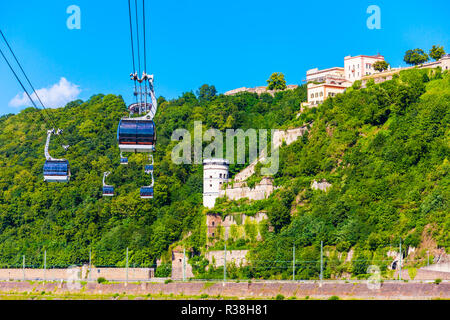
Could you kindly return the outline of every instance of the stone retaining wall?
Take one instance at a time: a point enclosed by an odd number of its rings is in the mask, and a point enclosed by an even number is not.
[[[97,278],[102,277],[108,280],[125,280],[127,277],[127,272],[126,268],[101,268],[91,267],[91,276],[89,276],[89,266],[84,266],[82,267],[51,269],[30,269],[26,268],[25,270],[20,268],[10,269],[0,269],[0,280],[21,280],[25,278],[27,280],[48,280],[73,279],[75,275],[75,279],[88,280],[97,280]],[[128,268],[128,278],[130,281],[135,280],[151,280],[154,276],[154,268]]]
[[[122,294],[143,295],[152,294],[157,296],[161,294],[166,295],[183,295],[187,298],[191,296],[198,296],[205,294],[211,296],[252,298],[269,299],[281,294],[287,298],[294,296],[298,298],[304,298],[308,296],[312,298],[326,298],[334,295],[342,298],[353,299],[417,299],[450,298],[450,283],[446,282],[438,284],[430,283],[398,283],[389,282],[382,283],[380,289],[369,289],[366,283],[344,283],[324,282],[323,284],[310,282],[306,283],[290,282],[224,283],[220,282],[209,284],[200,282],[184,283],[175,283],[150,283],[106,284],[88,283],[81,289],[84,294],[113,294],[118,293]],[[66,283],[43,283],[39,284],[26,282],[0,282],[0,291],[6,294],[28,292],[34,292],[39,293],[43,291],[55,294],[76,293],[80,291],[72,286],[68,287]]]

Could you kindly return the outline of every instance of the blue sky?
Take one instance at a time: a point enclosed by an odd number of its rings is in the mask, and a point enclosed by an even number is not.
[[[376,0],[307,1],[295,0],[278,1],[254,0],[239,1],[169,0],[161,1],[147,0],[148,72],[154,74],[156,94],[172,99],[187,91],[194,91],[204,83],[213,84],[221,92],[244,86],[250,87],[263,85],[272,72],[283,72],[289,84],[300,84],[309,68],[343,66],[343,56],[381,53],[392,66],[404,65],[402,59],[405,51],[412,48],[430,49],[433,44],[442,44],[449,53],[450,5],[449,0],[431,0],[426,2],[415,0],[384,1]],[[127,1],[85,0],[29,0],[24,2],[0,1],[0,26],[13,47],[36,88],[50,88],[57,83],[62,91],[69,90],[69,96],[75,96],[84,100],[97,93],[120,93],[128,103],[132,100],[132,83],[128,76],[132,70]],[[11,101],[23,92],[4,62],[0,59],[0,114],[19,112],[24,106],[11,106]],[[69,30],[65,24],[69,16],[65,11],[72,4],[81,8],[81,30]],[[367,7],[373,4],[381,8],[381,30],[367,29]],[[1,41],[0,48],[6,49]]]

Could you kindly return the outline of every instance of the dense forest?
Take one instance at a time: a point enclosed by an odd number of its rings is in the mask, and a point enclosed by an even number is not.
[[[148,159],[142,154],[130,155],[128,166],[120,166],[116,136],[118,121],[129,113],[122,97],[113,95],[95,95],[85,102],[79,100],[69,103],[63,108],[47,110],[60,128],[64,129],[62,143],[69,144],[71,148],[65,153],[58,140],[53,139],[50,146],[50,152],[54,158],[67,158],[70,162],[72,177],[68,184],[47,183],[43,181],[44,148],[48,127],[41,117],[47,115],[30,107],[16,115],[6,115],[1,118],[0,147],[0,263],[5,266],[20,265],[24,254],[28,265],[43,266],[43,255],[46,250],[47,266],[64,266],[87,263],[91,251],[93,264],[100,265],[125,265],[125,250],[129,248],[130,263],[139,266],[151,266],[169,246],[203,222],[202,193],[203,174],[201,165],[176,165],[171,160],[171,151],[177,142],[171,140],[172,132],[179,127],[193,130],[193,120],[202,121],[206,128],[275,128],[290,120],[307,94],[304,87],[292,92],[282,92],[274,98],[267,94],[260,97],[251,94],[233,97],[215,94],[209,85],[196,93],[188,92],[177,99],[166,101],[160,96],[158,111],[155,121],[157,128],[157,150],[155,154],[155,199],[142,201],[139,196],[140,186],[149,184],[148,175],[143,175],[143,167]],[[112,171],[106,182],[115,186],[117,195],[111,199],[101,197],[103,171]]]
[[[273,231],[262,230],[263,240],[241,242],[250,252],[251,266],[235,272],[234,276],[251,278],[288,277],[291,271],[279,267],[275,262],[292,260],[292,246],[296,247],[299,259],[306,261],[317,259],[321,243],[337,252],[346,252],[352,247],[356,252],[356,261],[375,261],[392,245],[397,246],[401,238],[405,247],[419,247],[425,234],[429,233],[439,247],[449,249],[450,220],[448,203],[450,190],[449,168],[450,75],[439,70],[415,69],[402,72],[391,80],[380,84],[368,83],[365,89],[357,82],[345,93],[326,100],[321,106],[307,110],[297,117],[301,102],[306,100],[306,86],[272,95],[243,93],[233,96],[218,95],[208,86],[169,101],[160,96],[156,119],[158,142],[155,157],[155,197],[152,201],[139,199],[139,187],[148,183],[142,169],[147,158],[139,154],[131,156],[129,166],[120,166],[116,136],[117,122],[128,113],[123,98],[113,95],[95,95],[87,101],[74,101],[62,108],[50,110],[70,147],[66,154],[56,140],[51,143],[52,156],[70,159],[72,178],[68,184],[45,183],[42,176],[43,154],[47,127],[36,110],[29,108],[17,114],[0,117],[0,261],[2,265],[19,265],[24,254],[28,264],[42,265],[43,251],[47,251],[47,265],[65,266],[88,262],[90,250],[94,265],[125,265],[125,249],[129,247],[130,263],[142,266],[152,266],[175,242],[188,247],[194,254],[190,261],[198,275],[205,272],[206,261],[199,255],[206,249],[205,214],[208,210],[202,207],[202,166],[193,164],[176,165],[171,160],[171,152],[177,141],[171,141],[172,132],[179,127],[193,131],[194,121],[202,121],[204,128],[229,129],[290,128],[313,123],[309,133],[294,143],[280,148],[280,168],[275,177],[275,184],[280,187],[267,199],[255,202],[219,200],[211,211],[226,214],[241,212],[249,215],[266,210]],[[105,199],[100,195],[103,171],[111,171],[108,182],[116,187],[117,197]],[[317,277],[316,263],[298,266],[298,274],[305,278]],[[310,190],[311,181],[325,179],[333,185],[328,192]],[[326,259],[327,269],[326,277],[343,272],[331,255]],[[365,273],[365,265],[354,264],[351,270],[354,274]],[[243,166],[231,165],[230,172],[235,175]],[[251,183],[260,179],[260,165]],[[228,245],[238,247],[230,238]]]

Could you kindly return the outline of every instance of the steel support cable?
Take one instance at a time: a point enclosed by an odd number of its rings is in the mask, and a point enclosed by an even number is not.
[[[22,66],[14,52],[9,44],[9,43],[1,30],[0,29],[0,33],[8,48],[15,60],[20,69],[25,77],[25,78],[35,94],[40,103],[44,110],[45,109],[46,109],[40,98],[35,89],[24,70]],[[47,112],[47,117],[49,118],[53,125],[55,125],[54,121],[53,120],[49,114]]]
[[[146,57],[146,32],[145,15],[145,0],[143,0],[143,32],[144,50],[144,72],[148,71],[147,70]]]
[[[0,47],[0,53],[3,57],[7,64],[17,80],[29,99],[34,107],[36,109],[39,111],[41,110],[36,106],[36,105],[34,101],[31,97],[20,79],[10,63],[6,57]],[[46,119],[45,119],[43,114],[39,112],[40,115],[45,123],[48,124]]]
[[[132,21],[131,4],[131,0],[128,0],[129,15],[130,27],[131,44],[132,56],[133,75],[136,73],[135,60],[134,44],[133,33]],[[136,103],[138,102],[137,99],[137,90],[136,79],[134,79],[134,89],[136,101]]]
[[[142,4],[143,8],[143,28],[144,54],[144,73],[148,72],[147,71],[147,67],[146,50],[146,34],[145,15],[145,0],[143,0]],[[148,92],[147,83],[148,79],[145,79],[145,110],[146,114],[149,110],[147,108],[147,102]]]
[[[25,78],[36,96],[40,103],[43,108],[43,112],[47,117],[50,121],[53,128],[57,129],[57,126],[54,120],[51,115],[45,107],[37,92],[32,84],[18,59],[6,38],[1,30],[0,29],[0,33],[8,48],[15,60]],[[26,93],[28,97],[31,101],[36,109],[40,111],[40,110],[36,105],[27,91]],[[20,81],[18,77],[16,73],[13,71],[12,67],[6,59],[7,58],[3,55],[5,59],[10,67],[10,68],[14,73],[16,77],[16,79]],[[59,136],[57,136],[57,139],[60,144],[62,144]],[[49,124],[45,120],[43,116],[42,117],[47,124]],[[23,89],[24,87],[21,82],[20,82],[22,87]]]
[[[137,0],[135,0],[135,6],[136,26],[136,32],[138,59],[138,76],[142,75],[141,74],[141,63],[140,50],[139,31],[139,24],[138,11],[138,7]],[[140,104],[139,109],[141,109],[142,102],[142,84],[143,83],[139,82],[139,88]],[[139,113],[141,113],[141,110],[139,110]]]

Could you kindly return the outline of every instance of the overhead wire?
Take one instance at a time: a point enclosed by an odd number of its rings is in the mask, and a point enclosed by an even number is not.
[[[135,6],[136,26],[136,37],[137,43],[138,63],[138,76],[142,75],[141,74],[141,61],[140,50],[139,31],[139,24],[138,9],[138,5],[137,0],[135,0]],[[143,102],[142,97],[142,84],[140,80],[139,82],[139,93],[140,101],[139,109],[141,109],[142,103]]]
[[[51,123],[50,127],[57,129],[57,126],[54,119],[48,111],[42,101],[23,68],[12,48],[6,38],[3,32],[0,29],[0,34],[17,64],[32,90],[35,95],[40,103],[42,107],[42,113],[45,114]],[[25,88],[23,84],[20,80],[17,74],[14,70],[12,66],[7,59],[2,51],[2,55],[11,70],[25,92],[27,96],[33,105],[36,110],[41,111],[37,106],[31,96]],[[58,134],[56,137],[59,143],[62,145],[61,140]],[[40,113],[42,118],[47,125],[49,124],[45,119],[43,115]]]
[[[144,73],[148,72],[147,71],[146,49],[146,33],[145,20],[146,22],[145,15],[145,0],[142,1],[143,11],[143,35],[144,47],[143,45],[144,51]],[[147,101],[148,96],[147,79],[145,79],[145,112],[148,112]]]
[[[31,97],[27,90],[20,79],[12,66],[5,55],[2,49],[0,47],[0,53],[9,67],[12,72],[22,88],[34,107],[36,109],[40,111],[40,110],[36,105],[36,104],[32,98]],[[42,113],[39,113],[45,123],[47,123],[47,122]]]
[[[131,4],[131,0],[128,0],[129,17],[130,27],[131,45],[132,57],[133,75],[136,73],[135,58],[134,43],[133,34],[132,17]],[[138,102],[137,99],[137,89],[136,80],[134,77],[134,93],[136,101],[136,103]]]

